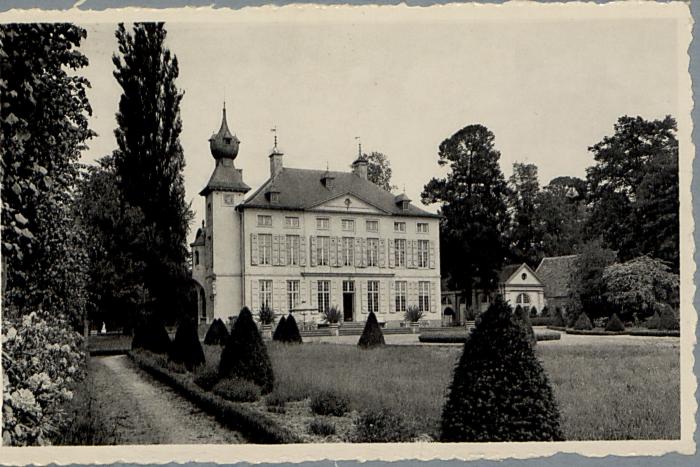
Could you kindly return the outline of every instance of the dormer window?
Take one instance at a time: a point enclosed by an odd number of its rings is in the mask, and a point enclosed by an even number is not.
[[[402,201],[401,204],[401,209],[403,210],[407,210],[409,206],[409,202],[407,201]]]
[[[277,192],[270,192],[269,194],[271,204],[272,203],[279,203],[279,193]]]
[[[229,137],[225,137],[224,140],[225,144],[231,144],[232,140],[233,139]]]

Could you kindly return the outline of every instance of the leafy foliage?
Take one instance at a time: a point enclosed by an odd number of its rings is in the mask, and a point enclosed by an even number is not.
[[[233,377],[235,378],[227,378],[219,380],[212,388],[212,392],[227,400],[238,402],[255,402],[260,398],[261,394],[260,387],[249,381],[244,379]]]
[[[647,256],[642,256],[623,263],[613,264],[605,268],[602,279],[607,285],[606,297],[611,302],[621,307],[622,311],[626,313],[634,313],[640,318],[648,316],[658,309],[663,303],[677,305],[679,301],[679,276],[671,271],[670,267],[660,260],[651,258]]]
[[[321,390],[312,395],[310,402],[310,407],[313,413],[319,415],[343,416],[348,411],[349,401],[346,397],[335,392],[327,390]]]
[[[315,418],[309,423],[308,427],[309,433],[317,435],[326,437],[336,434],[336,429],[335,425],[331,422],[320,418]]]
[[[680,324],[678,318],[671,307],[667,304],[663,304],[660,311],[658,329],[661,330],[680,330]]]
[[[530,319],[529,313],[524,308],[519,305],[517,305],[513,313],[513,321],[518,325],[522,327],[526,333],[528,337],[530,344],[534,346],[537,342],[532,325]]]
[[[404,314],[404,319],[411,323],[416,323],[420,321],[424,315],[424,311],[420,310],[418,306],[414,305],[409,305]]]
[[[645,326],[650,329],[658,329],[660,324],[660,316],[658,312],[659,311],[655,311],[653,315],[645,321]]]
[[[442,416],[441,441],[448,442],[481,441],[510,441],[559,440],[563,437],[560,425],[560,418],[553,392],[546,375],[535,355],[524,328],[513,321],[510,307],[499,298],[482,316],[466,343],[461,357],[454,371],[454,375]]]
[[[70,421],[62,409],[63,404],[69,402],[77,385],[84,377],[85,356],[82,350],[82,336],[72,330],[66,321],[55,317],[44,318],[34,311],[19,318],[4,316],[2,330],[3,405],[2,410],[3,444],[7,446],[38,445],[47,445],[62,432]]]
[[[508,182],[510,189],[507,194],[508,206],[511,213],[511,221],[508,234],[510,245],[510,254],[512,262],[535,264],[539,262],[543,256],[543,248],[541,224],[537,207],[537,198],[539,191],[539,185],[536,165],[523,163],[513,163],[513,173]]]
[[[224,345],[229,335],[228,331],[226,326],[220,318],[218,318],[213,321],[208,330],[205,336],[204,341],[204,345]]]
[[[570,307],[575,313],[584,310],[594,317],[609,316],[611,308],[606,295],[607,285],[603,277],[604,269],[616,262],[616,253],[604,247],[600,239],[585,243],[575,260],[570,280]]]
[[[370,312],[365,324],[362,334],[358,342],[358,346],[362,348],[371,348],[385,345],[384,335],[378,322],[374,312]]]
[[[457,290],[466,290],[469,297],[474,286],[484,289],[495,289],[497,280],[497,272],[501,269],[507,253],[504,238],[509,222],[505,198],[508,188],[499,166],[500,153],[494,148],[494,134],[482,125],[474,124],[463,128],[442,142],[439,147],[438,166],[449,166],[450,171],[445,178],[433,178],[425,186],[421,196],[424,204],[441,203],[441,265],[448,278],[449,286]]]
[[[555,311],[552,318],[551,325],[550,323],[551,326],[564,327],[566,324],[564,320],[562,312],[560,308],[559,307],[555,307]]]
[[[185,368],[189,371],[205,363],[205,356],[199,339],[197,325],[193,319],[183,318],[178,327],[173,341],[170,347],[169,356],[172,362],[184,364]]]
[[[365,153],[361,156],[368,162],[367,172],[368,180],[386,191],[391,191],[397,188],[397,187],[391,184],[392,170],[387,156],[380,152],[374,151],[368,154]]]
[[[250,311],[247,307],[243,307],[233,326],[228,340],[222,351],[219,367],[219,373],[222,378],[231,377],[236,377],[249,380],[259,386],[265,395],[273,390],[274,378],[272,366],[266,348]]]
[[[262,324],[267,325],[274,323],[274,312],[267,304],[263,304],[260,309],[258,313],[258,318]]]
[[[605,329],[606,331],[615,332],[620,332],[625,330],[624,325],[617,314],[613,312],[613,314],[606,324]]]
[[[141,318],[135,329],[134,336],[132,342],[132,349],[142,349],[150,351],[157,354],[168,354],[170,350],[171,344],[170,338],[161,319],[153,313]]]
[[[361,412],[355,423],[355,427],[352,437],[352,441],[360,443],[386,442],[406,442],[411,440],[412,434],[404,419],[398,414],[384,407],[376,409],[368,409]]]
[[[142,227],[144,234],[141,238],[135,238],[131,246],[136,257],[141,257],[145,264],[144,285],[161,314],[174,311],[180,314],[186,314],[180,308],[187,298],[182,295],[188,292],[188,252],[186,243],[189,223],[192,218],[190,207],[185,201],[183,174],[185,162],[179,138],[181,132],[180,105],[183,95],[177,88],[175,82],[179,74],[178,61],[165,46],[166,31],[163,23],[136,23],[131,33],[121,23],[115,32],[120,52],[113,56],[114,75],[123,92],[116,117],[118,125],[115,131],[118,147],[114,152],[114,160],[119,188],[127,204],[140,209],[143,216]]]
[[[584,227],[587,221],[588,211],[586,207],[586,181],[573,177],[558,177],[553,180],[538,193],[536,201],[537,212],[536,216],[540,224],[543,254],[547,256],[557,256],[573,254],[584,242],[585,238]]]
[[[589,330],[593,329],[592,323],[586,312],[580,312],[577,317],[572,327],[577,330]]]
[[[325,322],[331,324],[335,324],[339,323],[343,316],[341,312],[337,306],[334,305],[327,308],[323,312]]]

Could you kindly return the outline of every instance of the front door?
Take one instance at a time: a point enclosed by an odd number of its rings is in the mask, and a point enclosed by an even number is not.
[[[343,281],[343,313],[345,322],[352,322],[354,317],[354,281]]]

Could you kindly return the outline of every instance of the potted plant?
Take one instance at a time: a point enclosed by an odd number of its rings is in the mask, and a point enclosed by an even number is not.
[[[416,306],[412,305],[406,309],[405,316],[405,320],[410,323],[411,330],[414,334],[418,333],[419,327],[419,321],[423,316],[423,311]]]
[[[332,306],[323,312],[324,318],[326,322],[329,326],[331,335],[335,336],[339,336],[339,325],[342,315],[337,306]]]
[[[274,313],[267,304],[262,305],[258,314],[259,319],[261,324],[262,336],[267,339],[272,339],[272,325],[274,322]]]

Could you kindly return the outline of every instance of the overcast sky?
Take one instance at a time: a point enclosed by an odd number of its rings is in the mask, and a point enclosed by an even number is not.
[[[587,148],[612,132],[617,117],[627,114],[653,119],[677,113],[677,25],[673,20],[580,20],[511,22],[411,22],[275,23],[263,22],[224,24],[168,23],[168,46],[180,61],[179,87],[185,91],[181,112],[183,125],[181,138],[187,165],[184,176],[188,198],[197,214],[193,226],[200,224],[203,202],[198,194],[215,166],[208,147],[208,138],[220,126],[222,101],[227,101],[229,126],[242,142],[236,166],[243,169],[244,179],[254,190],[268,177],[273,125],[277,127],[286,167],[347,169],[357,154],[356,136],[361,136],[364,151],[381,151],[389,157],[394,173],[392,182],[419,204],[423,185],[432,177],[444,174],[437,164],[438,144],[467,124],[481,123],[494,132],[496,148],[501,152],[501,168],[508,177],[516,160],[537,164],[541,186],[558,175],[583,176],[593,160]],[[120,90],[112,75],[111,55],[117,50],[113,24],[83,24],[89,34],[82,47],[91,64],[83,71],[93,85],[89,95],[94,112],[90,125],[98,134],[83,157],[86,163],[111,152],[117,146],[113,134]]]

